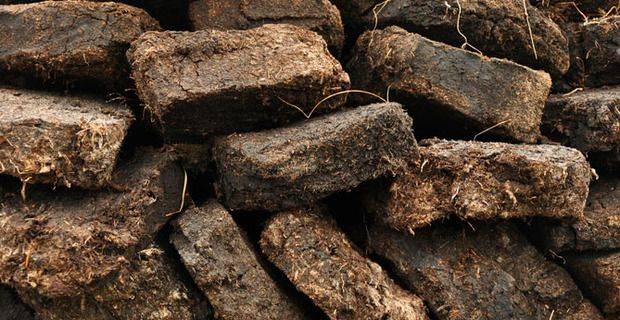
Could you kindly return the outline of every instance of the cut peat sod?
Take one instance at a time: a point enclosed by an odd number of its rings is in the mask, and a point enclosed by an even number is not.
[[[86,191],[77,189],[65,190],[51,190],[46,186],[31,186],[28,190],[28,198],[25,202],[16,194],[10,195],[5,192],[0,210],[0,263],[0,281],[20,290],[29,290],[34,294],[49,298],[73,297],[118,271],[127,263],[129,256],[149,245],[157,232],[169,219],[168,214],[179,210],[184,188],[184,172],[167,153],[148,149],[140,149],[136,157],[119,165],[113,176],[113,182],[116,190]],[[18,187],[13,193],[19,193]]]
[[[560,254],[567,251],[574,251],[620,249],[620,179],[616,177],[605,177],[592,183],[584,213],[584,218],[576,221],[560,221],[548,219],[538,220],[532,224],[533,230],[532,234],[543,248],[556,254]]]
[[[533,68],[542,69],[554,75],[563,75],[569,69],[569,58],[567,41],[559,26],[538,9],[530,5],[528,0],[451,0],[443,1],[413,0],[390,0],[378,1],[356,0],[337,0],[333,2],[340,7],[347,22],[361,25],[361,29],[372,29],[393,26],[401,27],[409,31],[418,33],[425,37],[451,45],[482,52],[488,56],[508,59]]]
[[[40,92],[0,88],[0,173],[18,177],[25,183],[47,183],[69,187],[98,188],[105,186],[110,182],[120,149],[129,126],[134,121],[129,109],[123,106],[106,104],[102,101],[85,98],[64,96]]]
[[[309,319],[299,306],[299,302],[289,297],[264,269],[246,236],[236,224],[231,215],[216,201],[211,200],[201,207],[188,210],[174,223],[176,231],[171,239],[190,273],[213,307],[217,318],[225,320],[254,319]]]
[[[598,304],[607,319],[616,319],[620,318],[620,251],[609,252],[570,254],[566,256],[567,265],[576,282],[581,285],[581,288],[592,297],[593,301]]]
[[[490,133],[514,140],[535,143],[541,134],[539,128],[544,106],[551,84],[550,76],[543,72],[530,69],[507,60],[489,58],[427,39],[415,33],[409,33],[399,27],[390,27],[384,30],[366,32],[357,41],[355,55],[348,65],[354,86],[381,95],[389,92],[393,100],[402,102],[414,117],[416,132],[424,131],[428,135],[442,135],[454,130],[458,134],[472,134],[491,128]]]
[[[365,106],[319,117],[287,127],[260,132],[232,135],[217,141],[214,148],[214,153],[218,171],[218,188],[224,202],[231,210],[261,210],[277,211],[309,205],[336,192],[349,190],[364,182],[393,172],[404,166],[405,161],[417,157],[417,145],[411,130],[411,120],[399,104],[390,103]]]
[[[453,215],[462,219],[484,220],[498,218],[513,218],[539,216],[558,218],[582,218],[591,174],[590,167],[582,154],[577,150],[564,147],[548,145],[518,145],[499,143],[435,140],[424,140],[420,147],[420,159],[404,173],[396,178],[392,184],[369,189],[365,199],[369,209],[380,219],[396,229],[406,231],[422,227]]]
[[[365,258],[356,250],[343,232],[339,230],[334,220],[327,215],[322,214],[320,209],[302,209],[278,214],[269,221],[261,237],[261,248],[270,261],[282,270],[299,291],[305,294],[332,319],[370,319],[417,320],[428,319],[421,299],[401,288],[390,279],[385,271],[377,264]]]
[[[329,54],[324,40],[314,32],[291,25],[266,25],[250,30],[232,30],[228,31],[210,30],[191,32],[148,32],[134,42],[128,54],[133,68],[132,72],[140,98],[157,121],[168,141],[183,142],[200,141],[212,136],[270,128],[304,118],[304,114],[309,115],[317,102],[329,95],[349,88],[349,78],[338,61]],[[320,105],[316,112],[328,112],[339,108],[346,100],[346,95],[340,95]]]
[[[115,320],[119,319],[136,320],[206,320],[210,319],[211,312],[207,303],[201,295],[183,282],[179,270],[160,247],[153,245],[129,257],[131,261],[121,267],[119,271],[110,278],[86,291],[67,298],[51,299],[46,299],[23,290],[23,298],[29,302],[40,317],[47,320]]]
[[[236,29],[251,29],[268,23],[289,24],[296,25],[316,32],[323,37],[334,54],[339,54],[344,44],[344,30],[340,14],[337,8],[327,0],[300,1],[282,0],[273,1],[267,0],[241,1],[235,0],[197,0],[191,2],[189,6],[189,19],[194,30],[217,29],[225,30]]]
[[[388,261],[392,270],[410,290],[418,293],[428,304],[433,314],[440,320],[499,319],[540,319],[603,320],[597,309],[585,299],[566,271],[555,264],[546,260],[510,223],[493,226],[476,224],[476,232],[468,226],[439,226],[422,229],[415,234],[401,233],[380,225],[371,225],[368,238],[371,251]]]
[[[19,85],[30,85],[36,83],[42,86],[67,87],[76,87],[108,91],[123,91],[129,84],[129,66],[126,60],[125,53],[132,41],[145,31],[160,29],[158,23],[143,10],[122,4],[107,2],[100,3],[88,1],[46,1],[32,4],[12,5],[0,5],[0,79]]]

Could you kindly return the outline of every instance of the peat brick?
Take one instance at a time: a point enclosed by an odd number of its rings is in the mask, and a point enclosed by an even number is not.
[[[335,0],[334,3],[340,6],[344,16],[352,25],[360,25],[359,30],[367,29],[382,28],[394,25],[431,39],[459,47],[466,41],[459,33],[457,28],[466,36],[468,42],[488,56],[504,58],[538,69],[542,69],[554,75],[564,74],[569,69],[569,57],[567,40],[558,25],[541,11],[527,3],[527,21],[522,0],[476,0],[460,1],[461,10],[459,18],[459,3],[455,0],[440,1],[410,0],[370,1],[366,0]],[[532,46],[532,36],[535,45],[536,55]],[[532,32],[530,37],[528,22]]]
[[[155,244],[135,254],[134,259],[110,279],[84,293],[61,299],[45,299],[24,289],[22,295],[33,307],[40,318],[48,320],[114,320],[118,319],[137,320],[166,320],[170,319],[181,320],[208,320],[211,312],[205,299],[200,294],[184,283],[180,272],[171,258],[167,257],[163,249]]]
[[[189,19],[194,30],[215,29],[227,30],[232,29],[251,29],[269,23],[283,23],[295,25],[317,32],[325,39],[331,52],[338,54],[342,49],[344,42],[344,31],[340,13],[336,7],[327,0],[283,0],[271,1],[267,0],[249,1],[225,0],[199,0],[189,3]]]
[[[550,250],[557,254],[568,251],[576,250],[578,251],[620,249],[620,177],[606,177],[591,184],[583,219],[575,221],[539,220],[532,224],[533,235],[537,238],[537,242],[546,250]]]
[[[423,140],[420,149],[420,160],[410,166],[409,170],[396,178],[391,185],[369,190],[365,200],[370,210],[392,227],[404,231],[425,226],[435,221],[454,215],[461,219],[473,219],[482,220],[498,218],[514,218],[536,216],[559,218],[565,217],[582,218],[590,181],[591,171],[586,159],[579,151],[565,147],[548,145],[518,145],[498,143],[434,140]]]
[[[277,211],[309,205],[335,192],[349,190],[364,182],[395,171],[404,165],[404,160],[417,157],[417,145],[411,129],[411,120],[399,104],[390,103],[364,106],[316,118],[286,127],[261,132],[231,135],[216,142],[213,151],[218,170],[218,185],[221,196],[228,208],[234,210],[264,210]]]
[[[608,87],[610,88],[590,89],[568,95],[553,95],[548,99],[543,117],[542,130],[543,134],[567,146],[575,148],[588,155],[611,158],[620,154],[620,87]],[[620,157],[615,160],[620,162]],[[592,165],[597,165],[595,160]]]
[[[2,313],[0,315],[0,320],[35,320],[34,315],[32,311],[22,302],[14,291],[10,288],[4,285],[0,285],[0,304]]]
[[[216,201],[211,200],[201,207],[188,210],[175,222],[175,232],[172,236],[172,241],[187,268],[198,286],[204,293],[213,307],[217,318],[222,319],[307,319],[297,303],[287,295],[263,268],[260,261],[242,230],[238,227],[230,214]]]
[[[262,235],[260,243],[262,250],[269,260],[282,270],[297,289],[305,294],[332,319],[427,319],[423,302],[416,296],[404,290],[394,283],[380,266],[362,256],[339,228],[332,218],[321,213],[319,208],[277,214],[269,221]]]
[[[620,16],[615,16],[610,20],[585,26],[584,33],[584,53],[586,73],[585,78],[585,84],[589,87],[596,87],[606,85],[615,85],[620,84]]]
[[[128,55],[131,62],[139,96],[159,123],[166,139],[181,142],[202,141],[205,137],[274,127],[293,121],[305,118],[292,104],[309,113],[320,100],[326,96],[349,88],[349,78],[338,61],[329,54],[323,39],[314,32],[290,25],[265,25],[251,30],[208,30],[193,32],[148,32],[133,43]],[[346,95],[340,95],[324,103],[317,110],[324,112],[336,109],[346,101]]]
[[[616,319],[620,318],[620,252],[616,251],[606,253],[602,252],[598,253],[594,252],[570,255],[566,255],[567,265],[572,275],[580,286],[592,299],[601,309],[607,319]]]
[[[5,195],[0,206],[0,258],[0,281],[19,289],[30,288],[45,297],[56,298],[78,295],[85,288],[117,272],[127,261],[127,256],[148,246],[157,232],[168,220],[167,214],[175,212],[179,209],[184,182],[183,170],[167,153],[148,149],[139,149],[135,158],[119,165],[112,180],[116,190],[104,191],[85,191],[77,189],[52,191],[45,186],[35,185],[27,189],[27,201],[23,201],[16,194],[12,196]]]
[[[427,39],[415,33],[409,33],[399,27],[390,27],[383,30],[366,32],[358,39],[354,57],[349,64],[354,87],[364,89],[382,95],[389,91],[394,100],[405,104],[413,115],[417,132],[422,128],[430,126],[431,134],[442,134],[437,128],[448,130],[463,127],[464,132],[473,133],[492,127],[491,133],[526,142],[535,142],[540,134],[539,128],[545,101],[548,95],[551,84],[550,76],[543,72],[533,70],[506,60],[489,58]]]
[[[72,1],[48,1],[38,3],[0,6],[0,80],[22,85],[41,84],[46,86],[75,87],[108,91],[122,91],[130,85],[129,76],[129,66],[126,60],[125,53],[132,41],[145,31],[159,29],[158,23],[142,10],[122,4],[108,2]]]
[[[123,141],[133,118],[128,108],[120,105],[109,105],[102,101],[87,98],[71,97],[39,92],[0,88],[0,173],[16,176],[28,183],[50,183],[69,187],[74,186],[86,188],[99,188],[109,183]]]
[[[393,271],[408,288],[418,293],[438,319],[455,320],[464,319],[541,319],[602,320],[600,313],[590,302],[585,299],[566,271],[552,262],[548,261],[510,224],[476,225],[476,232],[467,227],[442,225],[420,230],[414,235],[396,232],[381,225],[371,225],[369,233],[371,251],[389,262]]]

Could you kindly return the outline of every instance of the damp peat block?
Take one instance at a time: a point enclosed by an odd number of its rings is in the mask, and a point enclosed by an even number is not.
[[[335,192],[349,190],[368,180],[388,174],[404,165],[404,161],[417,157],[417,145],[411,129],[411,120],[398,103],[369,105],[315,118],[286,127],[261,132],[230,135],[217,141],[213,151],[218,173],[218,190],[225,205],[231,210],[256,210],[263,209],[276,212],[281,210],[308,205]]]

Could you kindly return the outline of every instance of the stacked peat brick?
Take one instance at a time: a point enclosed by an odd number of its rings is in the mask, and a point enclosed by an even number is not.
[[[613,0],[553,1],[493,0],[356,0],[268,1],[264,0],[120,1],[38,1],[0,0],[0,319],[188,319],[564,319],[577,320],[620,319],[620,4]]]

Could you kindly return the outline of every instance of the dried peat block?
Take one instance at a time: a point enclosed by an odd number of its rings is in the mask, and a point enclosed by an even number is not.
[[[4,285],[0,285],[0,305],[1,307],[0,320],[34,320],[34,315],[32,311],[20,300],[15,292],[10,288]]]
[[[365,33],[358,39],[354,57],[348,65],[354,88],[361,88],[383,96],[389,87],[390,96],[395,96],[394,100],[405,104],[413,115],[418,130],[417,122],[428,125],[430,121],[434,130],[438,128],[464,127],[465,131],[474,133],[495,126],[491,133],[526,142],[535,142],[540,134],[539,128],[545,101],[548,95],[551,84],[549,75],[541,71],[536,71],[509,61],[486,57],[427,39],[415,33],[409,33],[399,27],[389,27],[383,30]]]
[[[586,71],[585,78],[585,84],[589,87],[597,87],[607,85],[616,85],[620,83],[620,15],[616,15],[612,19],[599,23],[595,23],[584,27],[584,58]]]
[[[344,42],[344,30],[340,13],[336,7],[327,0],[279,0],[275,1],[269,0],[240,1],[236,0],[197,0],[189,3],[189,19],[193,30],[218,29],[224,30],[237,29],[243,30],[254,28],[269,23],[280,23],[296,25],[316,32],[324,38],[332,52],[339,53],[342,49]]]
[[[574,251],[620,249],[620,177],[604,177],[590,185],[590,190],[584,212],[584,218],[576,221],[539,220],[532,224],[533,235],[545,251],[550,250],[557,254],[568,251]]]
[[[216,141],[213,152],[218,172],[218,192],[225,205],[232,210],[268,210],[274,212],[309,205],[331,194],[351,189],[364,182],[398,170],[405,164],[405,160],[417,157],[417,145],[411,129],[411,120],[398,103],[368,105],[319,117],[287,127],[260,132],[231,135]]]
[[[399,287],[379,265],[361,255],[338,227],[332,218],[320,212],[320,209],[302,209],[296,211],[279,213],[270,220],[262,234],[260,244],[262,250],[271,262],[281,269],[298,290],[305,294],[332,319],[427,319],[424,305],[421,299]]]
[[[159,123],[166,138],[177,142],[203,141],[205,137],[268,128],[304,118],[303,114],[289,103],[297,106],[308,113],[323,97],[349,88],[349,78],[338,61],[329,54],[323,39],[314,32],[291,25],[266,25],[250,30],[208,30],[193,32],[147,32],[133,43],[128,55],[139,96]],[[341,95],[322,104],[318,110],[323,112],[335,110],[345,102],[347,96]]]
[[[207,297],[213,308],[218,319],[307,319],[297,303],[287,295],[263,268],[257,256],[243,231],[238,227],[230,214],[216,201],[211,200],[201,207],[188,210],[175,222],[175,232],[170,238],[179,253],[183,262],[198,286]]]
[[[377,217],[396,229],[405,231],[422,227],[453,215],[461,219],[474,219],[478,220],[540,216],[558,218],[582,218],[590,181],[591,170],[584,156],[578,150],[552,145],[516,145],[503,143],[433,140],[423,140],[420,149],[420,160],[410,165],[409,170],[398,176],[391,185],[369,190],[364,199],[369,208]]]
[[[565,257],[567,266],[571,274],[582,290],[590,296],[594,303],[598,305],[607,319],[616,319],[620,318],[620,252],[616,251],[613,252],[583,253],[568,255]]]
[[[530,67],[544,70],[555,75],[565,74],[569,67],[569,57],[567,40],[558,25],[541,11],[527,3],[528,21],[526,18],[522,0],[474,0],[462,1],[452,0],[442,1],[408,0],[372,1],[364,0],[335,0],[334,3],[340,7],[346,22],[361,24],[359,30],[381,28],[394,25],[436,41],[440,41],[459,48],[465,41],[457,28],[466,36],[469,44],[482,51],[484,55],[511,60]],[[535,44],[536,56],[532,45],[528,23],[532,30],[531,35]],[[461,7],[459,27],[457,25],[459,15],[459,3]]]
[[[176,212],[180,205],[184,183],[183,169],[165,152],[148,149],[139,149],[135,158],[120,164],[113,177],[114,190],[91,191],[58,189],[54,191],[45,186],[35,185],[28,188],[25,202],[16,194],[4,197],[0,208],[0,281],[20,290],[30,287],[37,294],[51,298],[74,296],[101,280],[114,274],[127,262],[127,256],[148,246],[156,233],[168,220],[167,214]]]
[[[204,320],[211,319],[208,304],[200,294],[184,283],[179,270],[160,247],[154,245],[135,254],[130,264],[124,265],[118,273],[98,286],[84,293],[60,299],[47,299],[30,293],[25,290],[22,295],[33,307],[39,317],[48,320],[114,320],[118,319],[137,320],[147,319],[152,320]]]
[[[476,226],[476,232],[467,227],[442,225],[417,231],[414,235],[398,232],[380,225],[370,226],[369,243],[372,252],[388,261],[392,270],[407,287],[424,299],[432,312],[439,320],[500,319],[531,319],[602,320],[600,313],[581,293],[565,270],[552,262],[547,261],[512,224],[500,224],[495,226],[489,225]]]
[[[541,130],[548,137],[560,142],[564,145],[578,149],[585,154],[602,152],[611,157],[620,151],[620,86],[586,90],[568,95],[558,94],[550,96],[545,108]]]
[[[106,104],[103,100],[65,96],[41,92],[0,88],[0,173],[11,175],[29,183],[48,183],[70,187],[75,186],[86,188],[99,188],[109,183],[117,158],[128,128],[133,121],[130,110],[124,106]]]
[[[38,3],[0,6],[0,80],[19,84],[30,85],[34,83],[64,87],[76,87],[108,91],[123,90],[129,85],[129,66],[126,60],[125,53],[132,41],[145,31],[160,29],[158,23],[143,10],[122,4],[107,2],[73,1],[47,1]]]

